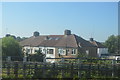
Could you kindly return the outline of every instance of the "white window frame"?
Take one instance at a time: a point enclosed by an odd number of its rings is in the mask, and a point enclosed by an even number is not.
[[[30,54],[31,53],[31,49],[26,48],[26,53]]]
[[[47,49],[47,54],[50,54],[50,50],[52,50],[52,54],[54,54],[54,49]]]
[[[72,53],[70,54],[75,55],[76,55],[76,49],[72,49]]]
[[[48,49],[44,48],[43,48],[42,52],[43,54],[47,54],[48,53]]]
[[[63,55],[65,55],[65,50],[62,48],[58,48],[58,54]]]

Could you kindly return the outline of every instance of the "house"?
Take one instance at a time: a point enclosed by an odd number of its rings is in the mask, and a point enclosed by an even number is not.
[[[64,33],[64,35],[40,35],[39,32],[34,32],[33,36],[27,39],[20,42],[20,45],[23,47],[24,53],[33,54],[35,54],[37,50],[41,50],[42,53],[45,54],[46,58],[58,58],[64,57],[65,59],[65,57],[74,58],[78,56],[78,54],[80,54],[93,57],[98,57],[98,55],[97,50],[100,53],[101,48],[96,46],[96,45],[86,40],[81,37],[74,34],[73,33],[72,35],[70,30],[65,30]],[[47,60],[47,62],[51,61],[51,60]],[[52,60],[52,61],[56,61],[53,59]]]
[[[92,38],[90,38],[90,43],[91,43],[97,47],[97,53],[98,57],[108,56],[108,48],[101,43],[96,41]]]

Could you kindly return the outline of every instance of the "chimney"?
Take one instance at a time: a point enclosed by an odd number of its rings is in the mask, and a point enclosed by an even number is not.
[[[34,36],[36,37],[39,36],[39,32],[35,31],[33,35]]]
[[[94,41],[94,39],[92,38],[90,38],[90,41]]]
[[[64,33],[64,35],[71,35],[71,30],[65,30]]]

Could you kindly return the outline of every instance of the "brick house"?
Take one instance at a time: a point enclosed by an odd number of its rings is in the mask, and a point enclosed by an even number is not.
[[[97,48],[97,53],[98,57],[101,57],[108,56],[108,48],[99,42],[96,41],[92,38],[90,38],[90,43],[94,44]]]

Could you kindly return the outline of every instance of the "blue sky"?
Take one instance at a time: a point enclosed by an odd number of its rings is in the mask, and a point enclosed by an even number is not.
[[[116,35],[118,34],[118,3],[116,2],[4,2],[6,3],[2,3],[2,35],[0,35],[1,38],[3,36],[7,33],[11,33],[10,34],[22,37],[31,37],[34,31],[39,31],[40,33],[40,35],[62,35],[65,29],[70,29],[74,35],[75,34],[76,34],[82,37],[87,40],[92,36],[95,40],[100,41],[105,41],[108,37],[109,36],[113,34]]]

